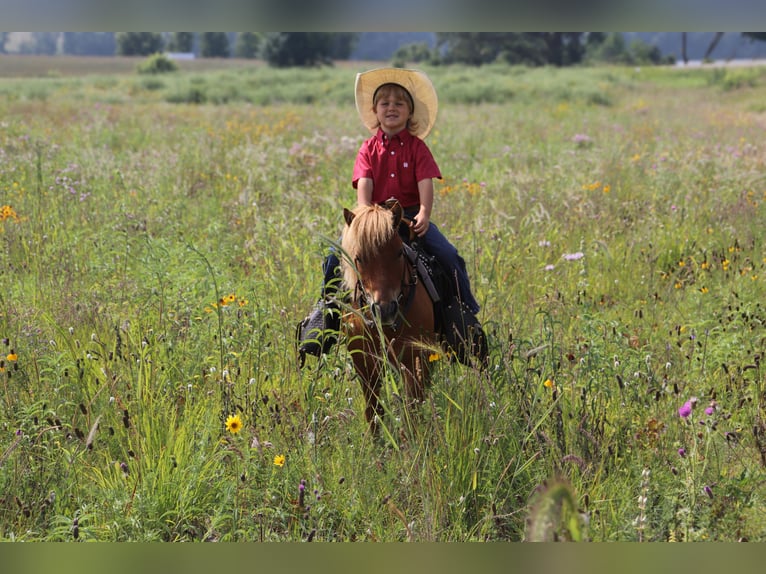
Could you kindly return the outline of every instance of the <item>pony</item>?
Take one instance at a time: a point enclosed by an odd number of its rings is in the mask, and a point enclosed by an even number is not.
[[[381,383],[387,363],[395,368],[401,375],[407,405],[422,402],[430,379],[428,364],[429,349],[438,346],[433,303],[418,274],[416,266],[406,255],[403,241],[399,233],[399,226],[403,224],[403,211],[398,202],[386,207],[375,205],[358,207],[353,211],[344,208],[345,227],[341,242],[343,255],[341,259],[342,279],[352,301],[341,317],[341,328],[357,374],[360,380],[365,401],[365,417],[374,435],[383,412],[380,400]]]

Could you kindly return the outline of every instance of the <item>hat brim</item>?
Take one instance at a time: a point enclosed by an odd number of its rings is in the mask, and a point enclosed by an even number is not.
[[[355,99],[356,107],[363,125],[373,134],[377,131],[378,122],[373,107],[373,98],[376,90],[382,85],[388,83],[398,84],[405,88],[411,95],[414,103],[413,122],[416,126],[413,135],[423,139],[429,134],[435,122],[438,109],[438,100],[436,92],[432,83],[426,74],[418,70],[395,68],[380,68],[357,74],[355,84]]]

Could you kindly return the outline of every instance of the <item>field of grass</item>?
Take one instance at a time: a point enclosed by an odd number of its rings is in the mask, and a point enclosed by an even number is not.
[[[766,345],[766,147],[766,72],[753,70],[455,68],[427,68],[440,94],[440,118],[428,142],[446,178],[438,183],[433,218],[466,259],[491,346],[488,373],[436,360],[433,386],[417,413],[401,409],[394,373],[388,373],[384,437],[374,441],[366,432],[361,393],[344,347],[298,370],[293,331],[318,296],[323,254],[342,228],[342,209],[356,202],[349,175],[364,134],[353,106],[353,75],[367,66],[347,64],[330,69],[274,70],[261,66],[188,70],[161,76],[104,73],[5,78],[0,90],[0,541],[103,541],[409,541],[560,540],[627,541],[766,540],[766,383],[761,365]]]

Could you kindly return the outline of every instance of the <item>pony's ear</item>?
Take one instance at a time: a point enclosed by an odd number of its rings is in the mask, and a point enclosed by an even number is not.
[[[351,223],[355,217],[355,215],[353,212],[346,208],[343,209],[344,219],[347,225],[351,226]]]
[[[391,211],[393,215],[393,225],[394,229],[398,229],[402,219],[403,214],[403,210],[398,201],[391,206]]]

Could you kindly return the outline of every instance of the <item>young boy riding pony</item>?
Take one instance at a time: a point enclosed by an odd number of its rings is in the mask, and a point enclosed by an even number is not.
[[[356,107],[363,124],[373,135],[361,145],[353,169],[352,186],[357,190],[357,205],[385,204],[395,199],[403,209],[419,247],[434,258],[452,281],[448,300],[441,302],[442,309],[453,309],[451,323],[469,322],[480,330],[474,315],[479,312],[479,306],[472,293],[464,259],[431,220],[434,197],[433,178],[441,179],[440,170],[424,140],[433,127],[437,114],[438,102],[435,90],[429,78],[421,71],[396,68],[381,68],[358,74],[356,78],[355,93]],[[324,278],[321,296],[311,314],[298,325],[299,351],[301,366],[307,354],[318,356],[327,352],[336,339],[340,318],[337,296],[340,280],[340,261],[332,251],[323,263]],[[469,336],[462,325],[457,327],[457,338]],[[481,341],[485,356],[487,341]]]

